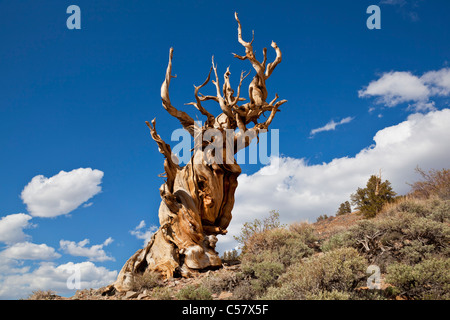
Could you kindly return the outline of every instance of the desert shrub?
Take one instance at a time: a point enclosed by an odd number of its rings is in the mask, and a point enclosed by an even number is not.
[[[246,244],[251,237],[256,234],[261,233],[266,231],[283,227],[279,220],[279,214],[276,210],[271,211],[269,216],[262,221],[256,219],[252,222],[245,222],[240,232],[239,236],[233,236],[235,240],[241,244],[243,250],[244,252],[246,248]]]
[[[431,213],[429,217],[431,219],[438,222],[445,223],[449,223],[450,221],[450,200],[441,200],[435,199],[428,202],[431,209]]]
[[[252,268],[252,265],[265,261],[280,263],[287,266],[298,261],[303,258],[312,254],[313,250],[306,245],[303,241],[304,235],[300,233],[279,228],[265,231],[253,235],[246,243],[246,249],[242,254],[242,264],[243,268]]]
[[[404,229],[404,233],[407,238],[413,240],[418,240],[425,244],[433,245],[437,248],[442,248],[448,245],[450,238],[450,229],[448,225],[424,218],[417,218],[413,219],[408,227]]]
[[[294,292],[295,286],[291,283],[282,283],[281,285],[269,287],[265,293],[261,298],[263,300],[300,300],[303,298],[296,292]]]
[[[334,290],[332,291],[321,291],[317,293],[309,294],[306,295],[306,299],[309,300],[348,300],[351,298],[351,294],[348,292],[343,292]]]
[[[426,206],[424,202],[417,199],[411,198],[407,198],[409,199],[404,199],[398,202],[396,206],[393,206],[392,210],[395,212],[407,212],[415,214],[418,216],[422,216],[425,217],[431,214],[430,210],[426,207]]]
[[[318,235],[317,232],[314,227],[310,224],[306,222],[301,222],[297,223],[293,223],[289,226],[288,230],[299,235],[298,239],[303,242],[310,247],[313,247],[315,243],[318,239]]]
[[[284,228],[269,229],[252,235],[245,244],[245,249],[241,256],[241,270],[247,282],[247,287],[236,287],[237,295],[234,291],[234,296],[241,296],[247,299],[255,299],[264,294],[268,287],[276,283],[278,277],[284,273],[287,267],[292,264],[297,263],[315,251],[304,242],[306,241],[311,244],[315,239],[313,232],[312,227],[306,224],[294,226],[292,229],[288,230]]]
[[[444,200],[437,198],[432,199],[422,200],[415,198],[408,197],[404,197],[391,206],[387,206],[384,211],[382,216],[389,216],[396,215],[401,212],[409,213],[413,214],[417,216],[427,218],[439,222],[450,222],[450,200]]]
[[[323,252],[327,252],[350,245],[351,241],[349,232],[343,231],[345,232],[340,232],[333,235],[331,237],[324,241],[325,242],[321,245],[321,249]]]
[[[232,272],[223,272],[210,275],[203,280],[202,285],[206,288],[212,293],[219,294],[223,291],[228,291],[232,292],[240,283],[244,279],[244,275],[242,273]]]
[[[54,291],[50,290],[45,290],[47,291],[41,290],[35,290],[37,291],[32,291],[32,294],[29,295],[27,299],[30,300],[55,300],[56,296],[56,294]]]
[[[381,220],[377,224],[378,230],[384,233],[383,237],[386,243],[397,241],[401,241],[402,245],[407,244],[411,241],[417,240],[421,242],[425,245],[434,245],[438,251],[439,250],[447,246],[450,239],[450,227],[445,223],[438,222],[428,218],[419,217],[410,213],[401,213],[396,216]]]
[[[450,270],[450,258],[442,259],[433,258],[433,259],[424,260],[420,263],[413,266],[401,263],[396,263],[388,266],[388,273],[386,277],[386,281],[395,287],[395,293],[414,299],[450,299],[450,273],[447,271]]]
[[[444,200],[436,198],[427,200],[411,199],[407,199],[402,201],[396,206],[390,209],[389,215],[395,214],[399,212],[405,212],[417,215],[415,216],[426,218],[438,222],[442,223],[446,223],[450,222],[450,200]]]
[[[371,258],[383,252],[384,248],[381,241],[381,237],[385,234],[385,230],[379,227],[378,223],[373,220],[363,220],[356,225],[350,228],[348,237],[349,239],[348,244],[363,253],[370,258]]]
[[[309,296],[314,295],[319,295],[324,292],[340,291],[341,292],[351,292],[353,289],[362,284],[366,277],[365,271],[367,266],[367,262],[363,257],[359,256],[357,250],[350,248],[341,248],[300,262],[289,267],[286,273],[281,276],[278,281],[278,286],[269,288],[263,299],[305,299]]]
[[[233,299],[242,300],[254,300],[258,298],[261,294],[261,291],[259,291],[259,287],[256,283],[252,283],[250,279],[246,279],[242,281],[241,281],[238,286],[237,285],[233,291]]]
[[[159,273],[152,271],[148,272],[147,271],[142,274],[136,274],[132,279],[130,285],[131,290],[136,291],[142,291],[146,289],[151,289],[162,285],[161,276]]]
[[[412,240],[414,241],[407,242],[405,246],[400,249],[399,252],[400,260],[410,265],[418,263],[421,261],[432,257],[433,253],[435,250],[435,245],[424,245],[421,241],[417,240]]]
[[[321,253],[313,256],[318,236],[312,225],[305,223],[296,223],[287,228],[275,227],[249,234],[241,258],[242,277],[233,286],[231,290],[235,299],[268,299],[272,300],[301,299],[338,299],[369,300],[392,299],[399,295],[414,299],[450,299],[449,287],[450,281],[444,270],[448,270],[450,254],[450,201],[437,198],[422,200],[408,197],[398,197],[394,202],[386,202],[383,208],[374,219],[360,221],[354,226],[337,231],[322,243]],[[388,273],[389,277],[386,282],[393,284],[382,290],[365,290],[368,275],[364,272],[369,264],[378,265],[383,273]]]
[[[252,272],[257,281],[253,281],[255,287],[260,285],[262,289],[272,285],[284,271],[284,265],[278,262],[266,261],[261,262],[257,263],[250,268]]]
[[[171,289],[167,287],[156,287],[152,290],[151,295],[151,296],[153,299],[160,300],[170,300],[172,299],[173,293]]]
[[[417,167],[415,172],[418,172],[422,178],[422,180],[409,185],[411,186],[410,194],[414,197],[424,199],[428,199],[434,197],[438,197],[445,200],[450,200],[450,170],[448,169],[437,170],[433,169],[427,172]]]
[[[243,273],[247,280],[246,283],[246,287],[239,286],[235,291],[237,290],[237,296],[241,295],[247,297],[246,299],[255,299],[260,296],[264,294],[268,287],[276,283],[278,278],[285,270],[284,265],[278,262],[270,261],[268,260],[266,261],[263,260],[259,262],[249,262],[249,261],[241,266]]]
[[[183,288],[175,295],[178,300],[212,300],[212,296],[210,291],[206,288],[203,286],[188,285]]]
[[[350,294],[350,300],[386,300],[395,298],[389,290],[390,287],[386,288],[388,289],[381,290],[365,289],[367,288],[363,287],[360,289],[357,288],[354,292]]]
[[[387,265],[393,262],[402,262],[410,264],[414,264],[427,259],[433,256],[448,255],[450,239],[450,226],[442,221],[447,221],[447,217],[450,213],[445,200],[429,200],[403,199],[395,205],[390,205],[388,210],[375,219],[362,221],[355,226],[349,229],[348,244],[357,249],[367,257],[371,263],[379,265],[384,272]]]
[[[357,287],[362,279],[366,278],[365,273],[367,262],[364,258],[359,255],[357,251],[351,248],[342,248],[327,253],[320,257],[314,258],[305,263],[305,267],[304,271],[312,276],[312,278],[316,278],[312,288],[317,287],[324,291],[331,291],[335,290],[342,291],[349,291]]]

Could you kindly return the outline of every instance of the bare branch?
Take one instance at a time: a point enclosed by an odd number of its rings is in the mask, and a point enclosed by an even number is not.
[[[200,101],[204,101],[213,100],[217,102],[219,102],[219,98],[218,100],[217,96],[206,95],[206,96],[200,93],[199,92],[200,98],[199,96]]]
[[[263,54],[264,58],[262,64],[263,68],[267,67],[266,66],[267,58],[267,48],[263,48]]]
[[[209,82],[211,73],[213,68],[211,67],[207,78],[204,83],[199,86],[194,86],[195,89],[194,94],[196,99],[196,103],[188,103],[188,105],[194,105],[201,113],[207,117],[207,124],[211,126],[214,122],[214,116],[210,113],[202,106],[201,102],[201,98],[199,98],[198,93],[199,95],[199,90],[203,87]]]
[[[278,102],[273,106],[271,113],[268,118],[264,123],[260,124],[258,124],[258,127],[261,129],[266,129],[269,127],[275,116],[278,111],[278,108],[283,104],[287,102],[287,100],[282,100]]]
[[[278,98],[279,98],[278,94],[275,94],[275,98],[269,103],[270,106],[274,106],[273,105]]]
[[[234,53],[231,54],[236,58],[240,59],[241,60],[245,60],[248,58],[245,56],[241,56]]]
[[[247,59],[249,59],[258,75],[263,76],[264,74],[264,69],[260,62],[256,59],[254,54],[252,45],[254,38],[254,32],[253,34],[253,38],[251,42],[247,42],[243,40],[242,35],[242,27],[237,13],[235,11],[235,18],[238,24],[238,40],[241,45],[245,47],[245,52],[246,54],[244,59],[242,56],[238,56],[235,54],[234,56],[242,60]]]
[[[235,99],[231,105],[231,108],[235,109],[234,108],[236,105],[238,101],[241,101],[246,100],[244,99],[242,100],[240,97],[241,84],[242,85],[244,79],[250,74],[250,70],[245,76],[245,71],[243,71],[241,72],[240,81],[237,90],[237,95]]]
[[[176,108],[171,105],[169,94],[169,90],[170,80],[176,77],[171,74],[172,66],[173,48],[170,48],[169,59],[168,67],[167,67],[165,79],[161,87],[161,97],[163,106],[169,113],[171,115],[179,120],[184,129],[185,129],[194,137],[194,130],[195,126],[197,126],[193,119],[186,113],[182,111],[177,110]]]
[[[238,107],[234,105],[233,104],[232,109],[235,113],[236,114],[244,118],[245,120],[247,113],[244,108],[243,110],[241,107]]]
[[[225,103],[220,91],[220,87],[219,78],[217,72],[217,65],[214,64],[214,55],[212,58],[212,68],[213,68],[216,80],[212,80],[213,83],[216,87],[217,99],[222,110],[224,114],[228,116],[228,118],[233,119],[234,121],[233,116],[231,110]]]
[[[275,68],[282,60],[282,55],[281,51],[277,45],[274,41],[272,41],[271,46],[275,49],[276,53],[276,57],[274,61],[273,62],[268,64],[265,73],[265,77],[266,79],[269,78]]]
[[[154,118],[152,121],[152,126],[147,120],[146,123],[149,128],[150,128],[151,136],[156,143],[158,144],[159,152],[164,155],[165,159],[164,163],[164,167],[167,178],[166,183],[169,189],[170,193],[173,193],[173,186],[175,178],[177,171],[181,169],[178,164],[178,159],[175,154],[172,153],[170,145],[164,142],[158,134],[156,130],[156,122]]]
[[[213,68],[216,79],[215,82],[213,79],[212,82],[216,87],[217,97],[219,99],[219,103],[222,98],[223,101],[223,98],[220,91],[220,87],[219,80],[217,72],[217,65],[214,64],[214,56],[212,56],[212,68]]]
[[[228,104],[232,104],[233,101],[232,96],[233,98],[234,91],[231,87],[230,80],[230,76],[231,72],[229,71],[229,67],[227,67],[227,69],[224,75],[224,81],[223,90],[223,94]]]
[[[195,91],[199,92],[197,91],[203,87],[209,82],[211,73],[212,71],[212,67],[211,67],[207,78],[204,82],[204,83],[197,87],[198,86],[194,86],[197,90]]]
[[[161,88],[161,98],[166,101],[167,101],[169,105],[170,103],[169,91],[168,91],[171,79],[177,77],[171,75],[172,65],[173,52],[173,48],[170,48],[169,55],[169,61],[165,76],[165,80],[162,85]]]
[[[251,47],[252,43],[247,42],[243,40],[242,35],[242,27],[239,19],[238,16],[237,12],[235,12],[235,18],[238,23],[238,40],[240,44],[247,48],[250,47]]]

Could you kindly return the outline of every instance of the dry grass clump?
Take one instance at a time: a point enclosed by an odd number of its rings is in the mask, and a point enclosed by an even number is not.
[[[134,276],[130,285],[132,291],[136,291],[137,292],[142,291],[146,289],[148,290],[162,285],[162,281],[160,273],[151,271],[150,272],[146,272],[141,275],[138,275]]]
[[[56,293],[54,291],[50,290],[35,290],[37,291],[33,291],[31,295],[26,299],[28,300],[55,300],[57,297]]]

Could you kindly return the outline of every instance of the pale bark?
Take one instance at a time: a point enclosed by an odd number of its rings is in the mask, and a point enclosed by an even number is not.
[[[221,261],[215,249],[216,235],[225,234],[231,220],[237,181],[241,169],[232,156],[241,149],[246,147],[263,130],[267,130],[285,100],[278,101],[278,94],[270,103],[266,102],[267,96],[266,81],[281,61],[281,51],[274,41],[271,45],[277,54],[275,60],[267,65],[267,49],[263,49],[263,63],[257,60],[253,51],[254,34],[251,42],[243,41],[241,24],[236,13],[235,18],[238,24],[238,41],[245,49],[245,56],[234,54],[237,59],[249,60],[256,73],[249,86],[249,102],[239,105],[237,104],[245,99],[241,97],[241,86],[249,73],[242,72],[235,96],[235,91],[231,88],[230,79],[231,72],[228,67],[224,75],[224,85],[220,87],[217,66],[212,58],[212,65],[207,78],[201,86],[194,86],[195,102],[188,103],[196,108],[207,119],[201,127],[187,113],[177,110],[170,102],[169,87],[172,77],[172,68],[173,48],[169,53],[169,61],[164,82],[161,87],[162,105],[173,117],[177,118],[183,127],[195,138],[211,129],[215,129],[222,134],[224,146],[222,155],[212,155],[207,148],[210,144],[218,141],[197,141],[190,161],[185,166],[181,167],[176,156],[172,154],[170,146],[161,139],[156,130],[155,119],[151,124],[147,122],[152,137],[156,142],[164,158],[165,181],[160,188],[161,202],[158,215],[161,226],[144,248],[139,250],[125,263],[114,285],[117,290],[127,290],[134,275],[149,271],[159,271],[166,277],[179,276],[188,276],[195,270],[221,266]],[[203,107],[202,102],[210,100],[217,102],[223,112],[215,117]],[[208,84],[213,70],[215,79],[211,81],[215,87],[216,95],[203,95],[198,91]],[[240,130],[232,136],[234,149],[230,151],[226,149],[225,140],[231,138],[225,133],[238,128]],[[265,122],[257,122],[266,111],[271,112]],[[215,157],[223,159],[223,163],[211,160]],[[246,129],[250,121],[255,124],[252,128]]]

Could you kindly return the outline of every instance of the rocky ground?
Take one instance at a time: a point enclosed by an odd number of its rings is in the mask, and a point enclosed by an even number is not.
[[[35,292],[28,298],[31,300],[168,300],[177,299],[177,294],[180,290],[189,286],[199,286],[205,278],[213,274],[219,276],[224,273],[237,272],[241,269],[237,263],[236,265],[225,265],[221,268],[216,270],[209,270],[205,272],[198,272],[191,278],[175,278],[162,280],[161,285],[151,289],[132,290],[125,292],[118,292],[114,290],[112,286],[108,286],[97,289],[88,289],[78,290],[74,296],[70,297],[64,297],[57,295],[50,291],[41,291]],[[223,291],[219,294],[212,294],[212,300],[221,300],[232,299],[232,292]]]

